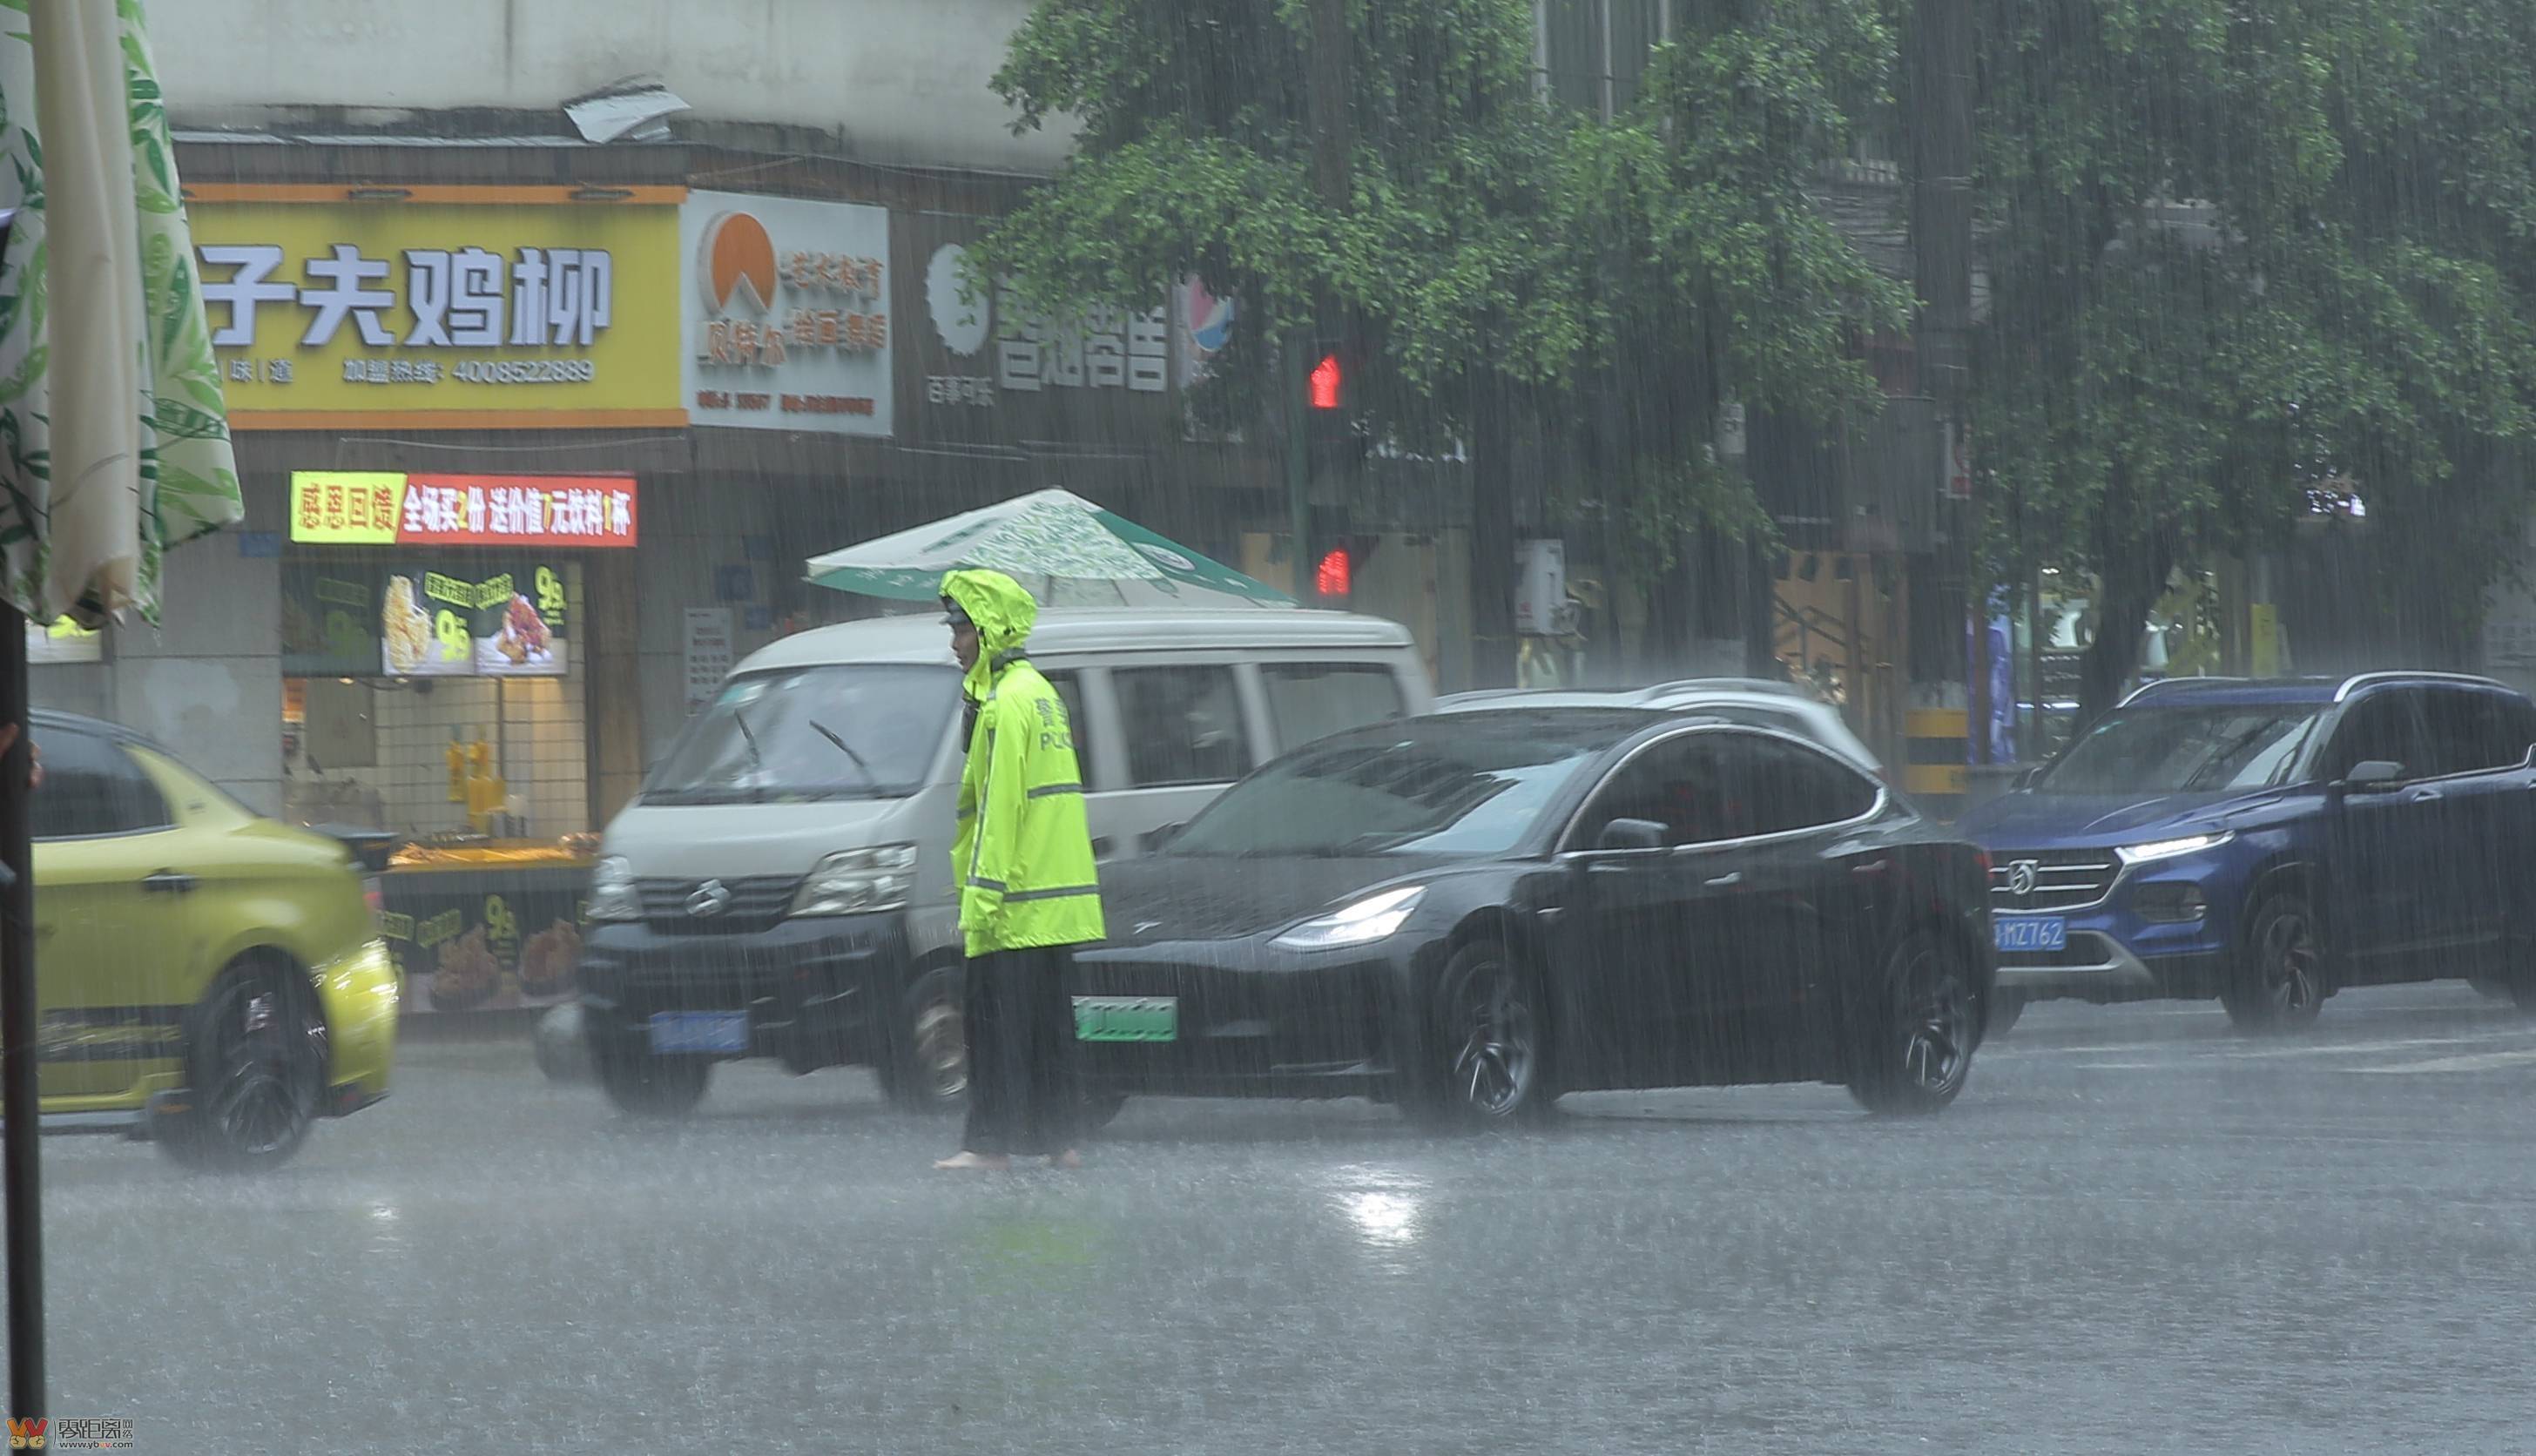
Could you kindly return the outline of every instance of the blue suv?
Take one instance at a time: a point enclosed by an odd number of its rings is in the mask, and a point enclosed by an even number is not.
[[[2281,1032],[2311,1025],[2327,995],[2347,986],[2457,978],[2505,986],[2523,1008],[2536,1009],[2536,702],[2493,680],[2437,673],[2376,673],[2344,679],[2170,679],[2141,688],[2017,790],[1971,812],[1958,827],[1990,851],[1999,998],[1991,1024],[2002,1029],[2028,999],[2219,998],[2241,1030]]]

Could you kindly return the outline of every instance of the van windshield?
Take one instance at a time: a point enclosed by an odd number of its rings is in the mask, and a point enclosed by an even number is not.
[[[955,706],[960,675],[953,668],[917,665],[847,665],[789,669],[733,678],[688,728],[647,783],[641,800],[648,804],[704,804],[907,797],[921,788]]]

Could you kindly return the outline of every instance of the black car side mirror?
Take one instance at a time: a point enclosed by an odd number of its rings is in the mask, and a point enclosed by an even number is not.
[[[2358,763],[2346,774],[2342,784],[2348,789],[2364,791],[2384,789],[2400,783],[2404,778],[2406,771],[2404,766],[2396,762],[2381,760],[2371,760]]]
[[[1629,818],[1617,818],[1605,825],[1596,848],[1607,851],[1636,851],[1659,850],[1665,848],[1666,827],[1657,821]]]
[[[2044,766],[2039,764],[2028,766],[2020,771],[2013,780],[2013,787],[2018,791],[2030,790],[2041,777]]]
[[[1158,827],[1144,836],[1143,849],[1148,855],[1160,852],[1186,827],[1186,820]]]

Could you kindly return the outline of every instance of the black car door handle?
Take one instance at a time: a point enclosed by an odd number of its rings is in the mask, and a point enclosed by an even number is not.
[[[1705,884],[1711,888],[1727,888],[1742,884],[1744,877],[1740,871],[1731,871],[1706,879]]]
[[[191,893],[199,888],[200,880],[196,876],[172,870],[162,870],[144,879],[141,883],[144,892],[180,895]]]
[[[2405,791],[2405,801],[2418,803],[2437,801],[2442,797],[2441,791],[2434,788],[2416,788]]]

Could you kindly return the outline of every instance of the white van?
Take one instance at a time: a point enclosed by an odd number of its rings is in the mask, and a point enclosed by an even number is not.
[[[788,637],[743,661],[605,832],[577,978],[593,1071],[619,1108],[673,1114],[696,1104],[715,1061],[763,1055],[801,1073],[836,1064],[874,1065],[894,1101],[919,1109],[955,1104],[967,1087],[957,978],[962,958],[949,852],[963,753],[958,670],[936,614],[853,622]],[[1432,690],[1410,633],[1390,621],[1315,610],[1045,611],[1026,653],[1065,698],[1084,774],[1096,853],[1130,855],[1270,757],[1344,728],[1430,710]]]

